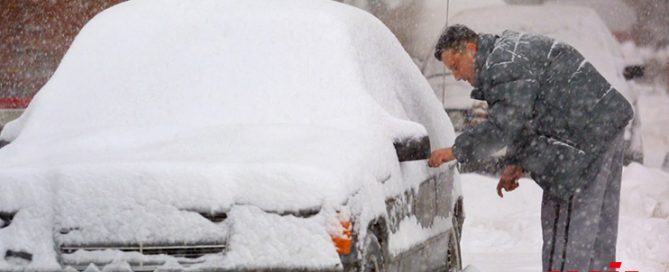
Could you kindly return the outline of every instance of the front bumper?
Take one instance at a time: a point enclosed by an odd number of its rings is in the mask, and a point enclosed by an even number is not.
[[[58,260],[63,269],[83,271],[93,264],[99,270],[109,266],[115,270],[134,271],[342,271],[341,262],[329,235],[324,227],[325,215],[317,214],[307,218],[265,212],[255,206],[235,206],[228,212],[225,220],[216,224],[225,225],[228,235],[225,241],[217,243],[163,244],[146,245],[138,244],[59,245]]]

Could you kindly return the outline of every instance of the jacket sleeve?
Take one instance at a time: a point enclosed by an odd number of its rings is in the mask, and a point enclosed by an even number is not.
[[[501,161],[502,166],[512,165],[521,163],[520,162],[520,156],[523,152],[523,150],[522,150],[526,143],[525,141],[519,139],[512,141],[512,143],[507,146],[507,148],[506,153],[504,157]]]
[[[485,97],[489,104],[489,112],[488,119],[480,124],[471,129],[464,132],[456,138],[453,148],[454,155],[459,162],[466,163],[480,160],[490,155],[503,147],[512,143],[518,136],[528,122],[532,119],[534,103],[538,87],[538,83],[533,79],[520,79],[497,84],[491,88],[486,92]]]

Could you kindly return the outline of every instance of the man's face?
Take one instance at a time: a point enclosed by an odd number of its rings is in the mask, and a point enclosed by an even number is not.
[[[455,79],[459,81],[460,80],[464,80],[468,82],[473,86],[474,84],[474,78],[475,72],[474,59],[476,52],[476,43],[467,43],[463,51],[455,50],[453,49],[444,51],[441,56],[441,59],[445,66],[451,70]]]

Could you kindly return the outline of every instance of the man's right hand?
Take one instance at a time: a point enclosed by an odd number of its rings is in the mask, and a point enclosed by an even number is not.
[[[505,167],[500,178],[499,182],[497,186],[497,192],[500,197],[503,197],[502,188],[508,192],[516,189],[520,184],[516,181],[521,178],[523,174],[523,168],[518,165],[509,165]]]
[[[452,149],[451,147],[447,148],[438,149],[432,152],[428,162],[429,167],[434,167],[432,168],[438,167],[442,164],[456,159]]]

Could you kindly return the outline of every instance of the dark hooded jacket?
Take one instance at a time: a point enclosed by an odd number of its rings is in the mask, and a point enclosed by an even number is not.
[[[566,44],[541,35],[522,33],[507,30],[500,36],[480,34],[477,43],[477,52],[475,58],[475,86],[471,93],[471,98],[487,101],[489,108],[488,120],[464,132],[456,138],[453,150],[458,161],[465,163],[480,160],[507,145],[508,163],[519,163],[544,190],[560,198],[566,198],[594,177],[588,169],[596,157],[605,151],[609,142],[624,129],[633,116],[632,106],[577,50]]]

